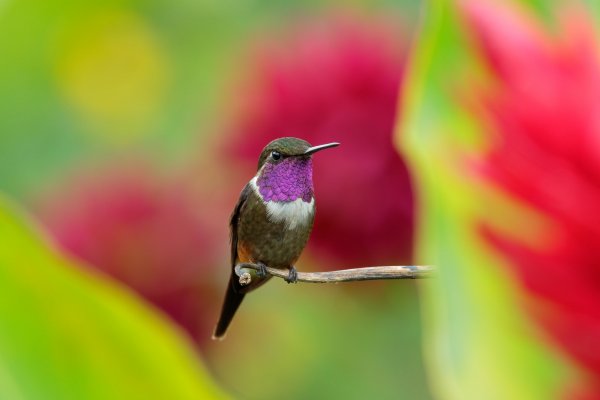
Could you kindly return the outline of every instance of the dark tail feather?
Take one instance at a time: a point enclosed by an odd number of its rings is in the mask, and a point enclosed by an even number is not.
[[[228,327],[234,316],[245,295],[244,293],[239,293],[235,287],[234,277],[231,277],[229,282],[224,301],[220,317],[212,337],[214,339],[222,340],[223,339]]]

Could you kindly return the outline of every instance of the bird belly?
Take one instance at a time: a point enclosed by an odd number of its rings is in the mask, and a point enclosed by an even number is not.
[[[238,226],[238,256],[240,261],[251,262],[261,262],[272,268],[289,268],[297,261],[308,240],[314,222],[314,211],[307,213],[301,223],[297,222],[291,226],[288,217],[292,215],[298,216],[299,213],[303,215],[304,211],[298,211],[298,206],[291,206],[280,213],[281,218],[276,219],[269,216],[269,206],[253,193],[248,200],[246,209],[241,214]]]

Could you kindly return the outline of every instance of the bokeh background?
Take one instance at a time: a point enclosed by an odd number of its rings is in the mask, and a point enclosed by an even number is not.
[[[213,381],[233,397],[262,399],[271,398],[363,398],[377,392],[379,398],[394,398],[400,388],[412,398],[429,398],[420,348],[421,327],[415,282],[327,286],[288,285],[276,280],[245,302],[225,342],[210,341],[229,274],[228,219],[243,185],[254,175],[260,149],[277,136],[299,136],[315,144],[340,140],[346,149],[316,160],[315,183],[319,197],[319,216],[311,245],[299,266],[303,271],[411,262],[413,219],[411,187],[406,166],[392,145],[399,90],[419,9],[418,3],[385,1],[233,2],[183,1],[4,2],[0,9],[0,191],[28,209],[67,256],[137,297],[171,324],[189,343],[191,355],[204,365]],[[60,365],[71,359],[63,375],[74,374],[73,367],[88,364],[85,355],[67,354],[48,338],[55,353],[46,363]],[[64,311],[56,309],[51,316],[39,315],[77,336],[83,334],[62,317]],[[21,313],[16,303],[10,312]]]
[[[600,7],[592,1],[483,0],[375,1],[118,1],[0,0],[0,399],[154,398],[535,399],[600,399],[600,237],[598,215],[600,179],[600,66],[597,25]],[[427,281],[367,282],[328,286],[272,282],[246,298],[224,342],[210,341],[228,277],[228,217],[244,184],[253,176],[263,145],[280,136],[298,136],[316,145],[339,140],[343,146],[316,156],[314,177],[318,209],[314,232],[298,266],[300,270],[326,270],[376,265],[435,264],[435,278]]]

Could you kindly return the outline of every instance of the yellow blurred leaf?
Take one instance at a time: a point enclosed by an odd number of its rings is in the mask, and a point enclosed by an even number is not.
[[[221,398],[226,397],[211,380],[191,346],[184,337],[162,317],[129,292],[102,277],[82,269],[55,249],[31,221],[4,198],[0,196],[0,399],[200,399]]]
[[[167,54],[158,37],[140,15],[124,10],[111,10],[98,13],[85,17],[71,28],[64,39],[63,52],[57,66],[58,81],[59,87],[69,103],[81,114],[85,122],[112,142],[119,144],[126,143],[147,132],[156,122],[156,114],[166,100],[165,96],[170,71]]]

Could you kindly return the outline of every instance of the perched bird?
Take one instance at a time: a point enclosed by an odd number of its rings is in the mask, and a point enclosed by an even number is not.
[[[313,226],[315,211],[312,174],[312,155],[321,150],[340,145],[336,143],[313,146],[301,139],[286,137],[273,140],[262,150],[259,160],[257,173],[243,189],[230,219],[231,250],[231,275],[220,317],[213,335],[214,340],[223,338],[234,315],[246,294],[262,285],[269,279],[265,267],[289,269],[288,282],[295,282],[298,275],[294,266],[306,244]],[[241,285],[235,270],[239,263],[252,263],[259,266],[259,271],[247,268],[241,271],[251,273],[251,283],[245,287]]]

